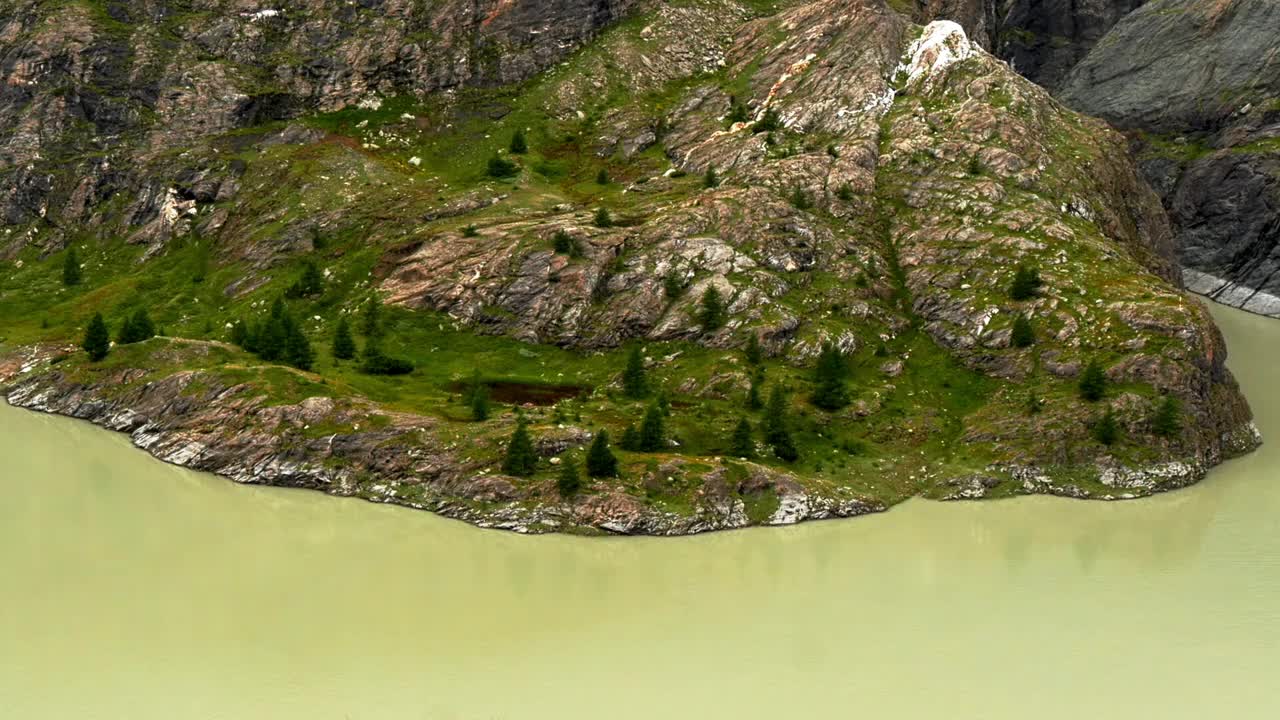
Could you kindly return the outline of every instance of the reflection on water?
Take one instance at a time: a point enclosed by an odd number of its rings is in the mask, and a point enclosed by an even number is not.
[[[913,502],[877,517],[673,540],[532,538],[479,530],[421,513],[294,491],[245,487],[163,465],[128,447],[127,440],[72,421],[0,408],[0,573],[0,705],[19,718],[500,718],[799,717],[870,713],[892,718],[1273,718],[1280,709],[1270,678],[1280,659],[1280,501],[1273,446],[1227,466],[1197,488],[1139,502],[1109,504],[1038,498],[966,505]],[[1266,431],[1280,432],[1280,408],[1263,404],[1280,376],[1280,323],[1219,309],[1237,370]]]

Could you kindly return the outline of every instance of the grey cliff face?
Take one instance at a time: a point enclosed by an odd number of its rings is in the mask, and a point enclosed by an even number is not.
[[[1118,127],[1140,133],[1138,148],[1144,175],[1162,195],[1177,234],[1189,287],[1230,304],[1266,314],[1280,315],[1280,111],[1280,5],[1266,0],[1237,0],[1214,3],[1169,0],[1149,4],[1124,19],[1073,71],[1061,91],[1062,100],[1079,110],[1105,118]]]
[[[1058,88],[1073,67],[1124,17],[1144,4],[1147,0],[1016,0],[1008,5],[1008,11],[1002,23],[998,52],[1023,75],[1050,89]]]

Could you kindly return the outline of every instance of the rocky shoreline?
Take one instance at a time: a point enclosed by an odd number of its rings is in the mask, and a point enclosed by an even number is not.
[[[648,536],[682,536],[756,526],[786,526],[808,521],[854,517],[886,511],[892,504],[839,492],[826,496],[809,492],[788,476],[754,464],[750,482],[778,493],[777,507],[766,517],[753,522],[742,499],[724,491],[724,483],[710,477],[696,499],[696,511],[690,516],[657,510],[622,492],[608,492],[565,503],[552,494],[518,497],[513,484],[461,458],[454,449],[433,443],[429,418],[403,419],[390,427],[299,441],[293,429],[345,411],[330,398],[309,398],[295,405],[264,407],[242,387],[217,388],[205,403],[188,394],[200,373],[180,372],[126,396],[110,397],[101,389],[70,383],[48,362],[59,355],[48,350],[30,349],[0,362],[0,395],[13,407],[88,421],[105,429],[129,435],[133,445],[160,460],[181,467],[216,474],[238,483],[317,490],[332,495],[425,510],[480,527],[530,534],[561,532]],[[1099,479],[1106,492],[1055,480],[1047,470],[1029,466],[994,466],[986,472],[944,481],[940,500],[982,500],[1002,488],[998,496],[1036,494],[1109,501],[1134,499],[1195,485],[1222,459],[1254,450],[1262,440],[1252,421],[1221,440],[1221,453],[1187,462],[1170,462],[1147,468],[1099,467]]]

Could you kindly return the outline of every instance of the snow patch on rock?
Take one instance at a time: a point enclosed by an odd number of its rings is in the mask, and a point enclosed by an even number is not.
[[[907,73],[907,85],[913,85],[922,80],[926,81],[941,74],[949,67],[972,57],[979,52],[977,46],[969,40],[963,28],[958,24],[951,21],[942,20],[933,22],[926,26],[921,36],[908,47],[903,64],[898,70]]]

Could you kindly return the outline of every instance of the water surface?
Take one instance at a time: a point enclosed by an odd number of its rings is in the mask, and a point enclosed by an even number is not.
[[[1045,498],[967,504],[909,503],[879,517],[672,540],[524,537],[482,530],[422,513],[305,492],[243,486],[164,465],[131,448],[126,439],[75,421],[0,408],[0,717],[30,719],[220,720],[869,717],[903,719],[1274,718],[1280,715],[1275,679],[1280,656],[1280,322],[1216,308],[1231,348],[1231,360],[1272,443],[1186,491],[1120,505]]]

